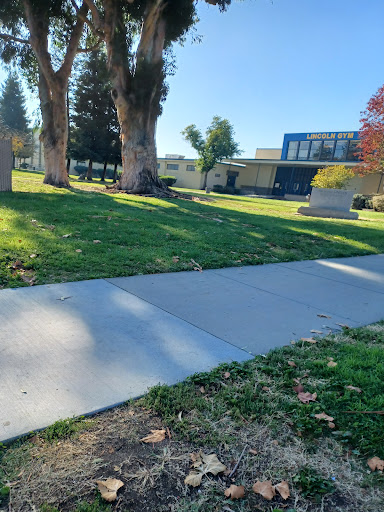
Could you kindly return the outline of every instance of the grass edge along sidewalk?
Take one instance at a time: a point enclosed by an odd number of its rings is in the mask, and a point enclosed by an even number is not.
[[[45,430],[2,448],[0,464],[2,507],[21,512],[34,508],[43,512],[69,511],[84,512],[120,511],[200,512],[261,510],[266,512],[377,511],[384,509],[384,476],[381,470],[368,467],[367,461],[373,458],[384,459],[384,384],[384,322],[368,326],[354,329],[344,328],[342,333],[303,340],[243,363],[224,364],[208,373],[197,374],[174,386],[155,386],[141,399],[86,419],[75,419],[58,422]],[[276,483],[288,482],[290,496],[285,500],[277,493],[270,501],[251,489],[257,481]],[[109,478],[120,479],[124,484],[111,506],[97,493],[95,481]],[[198,465],[202,454],[215,454],[227,469],[216,476],[204,473],[204,467]],[[245,496],[233,501],[223,493],[231,484],[245,487]],[[183,482],[193,469],[203,473],[201,484],[194,488]],[[141,440],[153,430],[162,430],[164,439],[160,442],[146,443]]]

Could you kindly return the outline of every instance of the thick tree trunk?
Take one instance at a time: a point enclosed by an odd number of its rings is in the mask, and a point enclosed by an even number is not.
[[[93,179],[92,172],[93,174],[93,163],[92,159],[89,159],[89,162],[87,171],[86,178],[88,181],[92,181]]]
[[[116,183],[117,181],[117,169],[118,165],[116,162],[114,165],[114,172],[113,179],[113,183]]]
[[[157,159],[155,139],[156,120],[154,119],[143,123],[143,119],[151,117],[142,112],[133,112],[134,108],[126,103],[119,101],[117,108],[121,128],[122,150],[122,160],[123,172],[118,184],[119,189],[128,191],[135,194],[155,194],[166,192],[167,188],[165,184],[158,178],[157,165]]]
[[[204,174],[204,178],[203,183],[202,190],[205,190],[207,186],[207,180],[208,172],[205,172]]]
[[[101,181],[105,181],[106,175],[107,166],[107,162],[104,162],[103,172],[101,178],[100,182]]]
[[[39,83],[39,92],[43,123],[43,129],[41,133],[41,138],[44,146],[45,174],[44,183],[60,187],[69,187],[69,182],[66,166],[66,152],[68,132],[68,126],[66,108],[66,87],[59,82],[55,83],[54,87],[49,87],[45,78],[41,76]]]

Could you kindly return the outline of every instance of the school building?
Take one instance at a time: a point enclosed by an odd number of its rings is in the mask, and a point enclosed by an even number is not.
[[[312,188],[310,184],[318,169],[331,165],[342,164],[350,168],[356,167],[359,162],[359,132],[322,132],[285,134],[282,149],[256,149],[255,159],[238,158],[232,159],[219,164],[208,174],[207,185],[211,189],[214,185],[229,186],[238,189],[240,194],[264,196],[300,200],[310,193]],[[174,175],[177,179],[176,187],[199,189],[203,183],[203,176],[195,170],[194,159],[186,159],[182,156],[176,155],[166,155],[166,158],[158,158],[158,168],[160,174]],[[357,175],[349,183],[347,188],[363,194],[383,193],[384,176],[378,173],[361,178]]]
[[[216,165],[208,174],[207,185],[210,189],[215,185],[234,187],[238,193],[245,195],[257,195],[288,199],[301,200],[311,192],[311,182],[318,169],[335,164],[343,164],[353,169],[359,162],[359,134],[355,131],[348,132],[325,132],[285,134],[282,148],[256,150],[255,158],[233,158]],[[158,158],[158,172],[162,175],[173,175],[177,180],[174,187],[193,189],[202,189],[204,176],[196,170],[195,160],[186,158],[182,155],[168,154],[163,158]],[[347,188],[361,194],[372,194],[383,193],[384,177],[381,173],[373,174],[360,178],[357,174],[348,184]],[[27,159],[30,168],[44,169],[44,158],[41,143],[36,136],[35,145],[35,154],[31,159]],[[76,165],[87,165],[88,161],[80,162],[71,160],[71,174]],[[94,163],[94,169],[101,168],[102,164]]]

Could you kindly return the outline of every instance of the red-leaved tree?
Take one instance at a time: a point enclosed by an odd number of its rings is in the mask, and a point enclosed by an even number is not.
[[[357,169],[361,177],[368,174],[381,173],[382,177],[379,184],[378,192],[380,192],[381,184],[383,180],[384,170],[384,85],[382,85],[369,101],[366,110],[362,112],[361,125],[359,133],[361,141],[360,143],[361,151],[359,156],[361,163]]]

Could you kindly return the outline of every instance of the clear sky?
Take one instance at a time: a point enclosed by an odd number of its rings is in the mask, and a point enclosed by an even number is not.
[[[194,158],[195,153],[179,132],[192,122],[204,131],[214,114],[228,118],[234,127],[237,140],[244,151],[242,156],[253,158],[257,147],[281,147],[284,133],[297,132],[358,130],[360,113],[374,92],[384,83],[384,0],[234,0],[227,13],[220,14],[216,7],[199,2],[198,9],[201,20],[196,31],[204,37],[202,43],[193,45],[189,42],[183,47],[176,47],[177,69],[175,76],[169,78],[170,91],[158,124],[157,143],[159,157],[171,152]],[[0,71],[0,82],[5,74]]]

